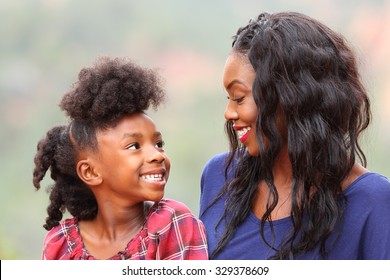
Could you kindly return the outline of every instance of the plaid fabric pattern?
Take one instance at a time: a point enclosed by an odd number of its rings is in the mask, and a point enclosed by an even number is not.
[[[203,223],[191,213],[188,207],[178,201],[163,199],[152,206],[149,211],[144,225],[141,231],[130,241],[124,250],[109,258],[115,260],[131,259],[132,260],[203,260],[208,259],[206,235]],[[81,237],[78,226],[78,218],[74,218],[65,220],[48,232],[45,238],[42,259],[46,260],[53,259],[66,260],[70,259],[89,260],[95,259],[84,246]]]

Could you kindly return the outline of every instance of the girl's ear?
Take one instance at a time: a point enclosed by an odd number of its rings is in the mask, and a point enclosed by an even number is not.
[[[77,167],[77,173],[80,179],[85,183],[90,186],[95,186],[101,184],[103,180],[100,174],[94,166],[92,160],[87,158],[87,159],[80,160],[77,164],[76,169]]]

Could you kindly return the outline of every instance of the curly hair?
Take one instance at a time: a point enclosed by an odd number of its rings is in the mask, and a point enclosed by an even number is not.
[[[97,213],[97,202],[92,192],[78,176],[76,170],[76,154],[83,149],[97,150],[96,132],[115,126],[123,116],[145,111],[152,105],[155,111],[159,104],[164,101],[165,93],[162,88],[162,81],[155,71],[151,69],[143,68],[126,58],[119,58],[99,57],[92,67],[82,68],[78,76],[78,80],[63,97],[59,105],[70,119],[69,125],[56,126],[49,130],[44,138],[39,141],[37,147],[37,152],[34,159],[35,167],[33,173],[33,184],[38,191],[40,184],[49,168],[54,184],[49,188],[50,198],[50,203],[47,209],[48,216],[44,228],[48,230],[59,224],[66,209],[73,216],[83,219],[93,219]]]
[[[212,256],[218,254],[232,237],[235,229],[246,217],[251,210],[251,202],[255,195],[260,181],[265,180],[270,192],[266,212],[262,215],[260,233],[262,238],[276,253],[272,258],[279,259],[292,259],[296,256],[309,251],[319,245],[322,257],[326,258],[329,247],[335,240],[328,240],[331,232],[340,230],[342,222],[342,202],[347,200],[342,195],[341,184],[351,170],[357,158],[366,167],[366,158],[358,142],[361,132],[367,128],[371,119],[370,103],[365,89],[362,84],[354,54],[344,38],[318,21],[302,14],[290,12],[272,14],[261,13],[256,20],[250,20],[249,24],[239,29],[233,38],[232,51],[247,56],[256,74],[252,89],[253,96],[258,109],[258,116],[256,122],[257,141],[260,149],[260,157],[253,157],[245,152],[245,147],[239,143],[231,121],[227,121],[225,127],[230,143],[230,154],[226,164],[225,177],[236,158],[239,159],[234,178],[224,186],[223,193],[227,194],[226,209],[220,221],[229,217],[229,222]],[[280,248],[274,248],[274,240],[265,240],[264,224],[269,221],[273,232],[271,213],[278,203],[278,193],[274,185],[272,169],[276,159],[283,145],[287,145],[293,173],[291,217],[294,229],[285,237]],[[287,143],[284,142],[277,125],[277,120],[280,110],[285,119],[287,133]]]

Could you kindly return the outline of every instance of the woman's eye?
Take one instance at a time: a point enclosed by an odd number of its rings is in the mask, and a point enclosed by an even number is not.
[[[133,143],[128,146],[127,147],[128,150],[135,150],[140,148],[140,147],[139,143]]]
[[[232,101],[237,102],[239,104],[244,100],[245,96],[242,97],[233,99],[232,100]]]
[[[244,100],[245,96],[238,98],[231,98],[228,96],[227,95],[227,99],[233,101],[233,102],[237,102],[239,104]]]
[[[159,141],[156,143],[156,147],[159,148],[163,148],[165,144],[165,142],[163,141]]]

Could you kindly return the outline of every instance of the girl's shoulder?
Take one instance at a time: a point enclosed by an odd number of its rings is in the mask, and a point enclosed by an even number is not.
[[[150,212],[149,216],[157,215],[170,216],[175,216],[185,214],[191,214],[192,216],[192,213],[188,206],[181,202],[176,200],[170,199],[163,199],[159,201],[154,203],[149,210]]]
[[[73,251],[81,244],[80,237],[77,225],[77,218],[70,218],[62,221],[56,226],[49,230],[45,237],[44,244],[43,259],[64,259],[68,258],[68,254]]]
[[[66,219],[61,221],[58,225],[49,230],[46,236],[46,241],[48,241],[66,238],[71,235],[74,234],[78,234],[77,225],[77,218],[73,217],[73,218]]]
[[[198,223],[199,221],[191,211],[188,206],[181,202],[175,200],[169,199],[163,199],[153,204],[149,211],[147,218],[148,229],[153,231],[153,229],[162,228],[168,227],[173,224],[177,224]]]

